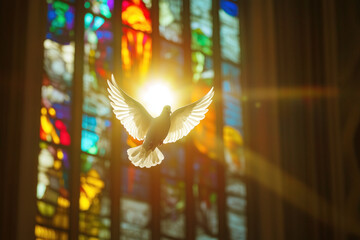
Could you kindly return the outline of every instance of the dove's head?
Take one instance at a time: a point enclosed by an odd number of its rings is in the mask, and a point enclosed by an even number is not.
[[[167,106],[164,106],[163,111],[161,112],[169,114],[169,116],[172,112],[171,111],[171,107],[169,105],[165,105]]]

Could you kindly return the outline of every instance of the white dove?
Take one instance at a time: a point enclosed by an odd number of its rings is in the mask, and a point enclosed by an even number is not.
[[[143,144],[136,147],[131,148],[127,150],[129,160],[136,166],[149,168],[161,163],[164,158],[164,156],[158,148],[161,144],[175,142],[185,136],[204,118],[212,99],[214,92],[213,88],[203,97],[199,100],[193,103],[178,109],[171,114],[171,106],[165,105],[160,116],[153,118],[141,104],[126,94],[122,89],[118,87],[112,75],[112,82],[108,81],[108,88],[110,103],[116,116],[121,122],[131,136],[139,140],[144,140]]]

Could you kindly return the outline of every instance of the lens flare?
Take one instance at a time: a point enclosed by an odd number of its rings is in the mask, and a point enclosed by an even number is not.
[[[141,102],[148,112],[154,117],[156,117],[160,115],[164,106],[169,105],[173,107],[175,99],[175,95],[174,92],[167,83],[158,81],[156,82],[152,82],[145,85],[139,92],[139,97],[141,100]]]

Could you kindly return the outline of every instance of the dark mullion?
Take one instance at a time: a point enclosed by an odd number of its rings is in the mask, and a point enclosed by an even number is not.
[[[225,208],[226,204],[225,185],[226,182],[225,177],[225,164],[224,155],[223,132],[224,121],[223,118],[223,103],[222,88],[221,65],[221,56],[220,33],[219,12],[220,0],[213,0],[213,50],[214,72],[215,97],[216,125],[217,146],[218,164],[218,208],[219,230],[218,236],[222,239],[228,239],[227,221]]]
[[[161,193],[160,189],[161,185],[160,176],[161,175],[160,170],[161,166],[157,165],[150,169],[150,176],[151,202],[150,200],[152,212],[151,213],[152,218],[151,229],[152,239],[160,239],[160,235],[161,235],[160,231],[161,209]],[[151,69],[149,73],[149,77],[158,77],[159,70],[160,64],[160,41],[154,41],[160,39],[159,32],[159,0],[152,0],[151,14],[152,26],[152,31],[151,35],[152,41],[152,50]]]
[[[112,137],[111,142],[112,146],[111,151],[111,170],[110,168],[111,180],[110,192],[111,200],[111,239],[118,240],[120,237],[120,201],[122,181],[121,176],[122,165],[121,164],[121,151],[125,148],[121,147],[124,143],[122,140],[122,132],[123,130],[120,122],[113,113],[112,116]],[[122,21],[121,15],[122,11],[122,0],[114,0],[114,11],[112,17],[113,37],[114,35],[113,44],[113,48],[114,52],[113,56],[114,70],[113,69],[115,78],[121,75],[122,71],[121,70],[122,65],[121,56]]]
[[[190,141],[185,142],[184,146],[185,154],[185,203],[185,223],[186,235],[185,239],[190,240],[195,239],[196,221],[196,217],[195,212],[193,190],[192,191],[193,181],[193,158],[192,154],[193,150],[193,146],[190,142],[191,138]],[[191,86],[192,82],[192,70],[191,47],[191,39],[190,16],[190,0],[183,0],[183,10],[182,14],[183,24],[183,36],[184,58],[184,79],[188,79],[184,84],[186,86]]]
[[[70,186],[70,230],[69,239],[78,239],[79,227],[79,203],[80,191],[79,193],[80,185],[80,167],[81,139],[82,119],[83,79],[83,70],[84,48],[84,18],[85,10],[83,5],[83,1],[76,1],[75,8],[76,13],[75,18],[75,52],[74,69],[73,88],[72,121],[72,140],[71,151]]]

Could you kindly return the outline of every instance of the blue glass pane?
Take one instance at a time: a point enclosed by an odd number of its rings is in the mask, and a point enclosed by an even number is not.
[[[104,156],[109,155],[110,151],[110,139],[103,137],[99,137],[102,136],[98,133],[93,132],[86,130],[82,130],[81,149],[84,152],[94,155]]]
[[[239,38],[240,32],[239,25],[238,8],[237,4],[227,0],[221,0],[220,4],[221,8],[219,10],[220,30],[220,34],[221,54],[224,59],[229,60],[235,63],[240,63],[240,42]]]
[[[85,28],[84,51],[85,56],[84,60],[84,70],[83,81],[84,91],[86,95],[89,95],[96,91],[103,93],[107,98],[107,79],[110,79],[113,72],[113,50],[112,46],[113,40],[113,36],[111,22],[88,12],[85,16]],[[106,108],[110,108],[109,104]]]
[[[86,0],[84,4],[84,7],[87,9],[91,10],[94,14],[101,15],[106,18],[111,18],[113,9],[114,9],[114,0]]]
[[[47,20],[48,18],[47,27],[47,31],[46,38],[64,44],[68,44],[74,37],[74,18],[75,12],[73,7],[66,3],[61,1],[54,1],[50,0],[48,3]]]
[[[227,218],[229,225],[229,231],[230,239],[233,240],[245,240],[246,238],[246,219],[244,215],[240,215],[235,213],[229,212],[227,214]]]
[[[243,125],[242,121],[241,100],[240,73],[240,69],[228,63],[224,63],[221,65],[222,69],[222,79],[223,79],[222,83],[224,107],[224,118],[225,124],[234,128],[239,131],[241,131]]]

